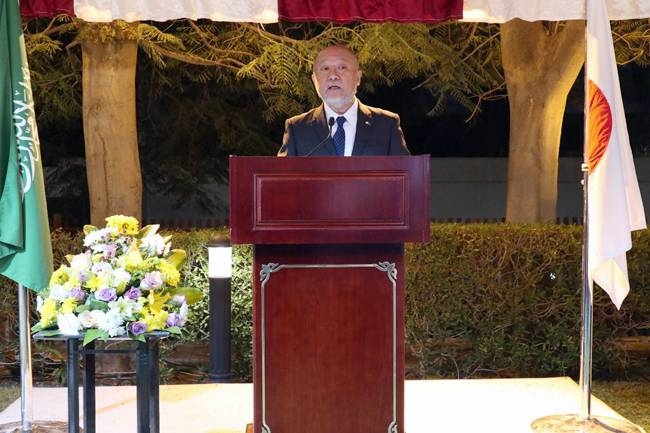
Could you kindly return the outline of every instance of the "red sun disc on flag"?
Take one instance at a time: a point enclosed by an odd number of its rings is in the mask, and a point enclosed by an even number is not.
[[[593,81],[589,80],[588,93],[589,91],[588,130],[588,142],[587,157],[589,165],[589,172],[593,172],[596,167],[602,158],[610,141],[612,129],[612,115],[609,103],[606,97],[602,91]]]

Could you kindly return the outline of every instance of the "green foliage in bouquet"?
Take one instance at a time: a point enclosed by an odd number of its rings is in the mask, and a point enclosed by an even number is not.
[[[49,286],[36,298],[39,321],[31,330],[50,336],[57,335],[84,335],[84,344],[99,339],[127,336],[144,342],[144,333],[163,330],[177,335],[186,323],[188,314],[188,304],[195,302],[202,296],[201,291],[179,285],[181,278],[180,271],[186,259],[186,251],[179,249],[171,249],[171,236],[164,237],[157,233],[159,225],[149,225],[140,229],[137,219],[128,216],[114,215],[106,219],[107,225],[101,229],[88,225],[84,227],[83,253],[65,256],[69,264],[62,264],[52,275]]]

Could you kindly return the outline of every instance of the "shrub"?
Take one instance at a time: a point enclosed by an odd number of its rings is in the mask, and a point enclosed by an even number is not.
[[[582,226],[486,224],[432,224],[430,241],[425,244],[408,244],[405,251],[406,269],[406,345],[415,362],[409,364],[406,375],[413,378],[436,377],[454,378],[489,377],[530,377],[568,375],[577,378],[580,360],[582,286],[581,269]],[[628,256],[631,290],[620,311],[616,309],[605,292],[595,286],[593,316],[593,378],[619,378],[648,374],[650,367],[643,356],[632,356],[620,343],[622,337],[650,335],[650,236],[646,230],[634,234],[634,246]],[[227,233],[226,227],[214,230],[160,231],[173,236],[173,246],[187,250],[188,256],[182,284],[202,288],[205,298],[191,307],[190,320],[181,337],[164,340],[161,353],[163,364],[177,346],[189,342],[207,343],[209,332],[209,291],[206,244],[216,236]],[[235,376],[248,382],[252,376],[252,248],[248,244],[233,248],[232,307],[232,368]],[[3,278],[0,282],[0,317],[1,363],[17,366],[17,299],[15,285]],[[61,376],[61,357],[55,349],[36,345],[34,351],[34,375],[39,376]],[[79,246],[82,234],[57,230],[52,233],[55,266]],[[205,377],[203,366],[190,366],[200,377]]]
[[[175,248],[184,248],[188,253],[188,260],[182,273],[183,277],[182,285],[200,288],[205,295],[202,300],[190,306],[190,317],[180,340],[176,339],[165,340],[161,346],[162,351],[161,358],[164,362],[164,353],[168,353],[173,350],[176,345],[188,342],[207,341],[209,337],[209,289],[207,244],[217,236],[225,236],[228,232],[228,227],[215,230],[174,231],[168,234],[173,234],[173,240]],[[233,264],[231,300],[231,344],[232,374],[240,380],[249,381],[252,377],[252,249],[250,245],[235,245],[233,249]]]
[[[550,225],[448,225],[432,225],[430,242],[424,245],[408,245],[406,254],[407,266],[406,325],[407,344],[417,361],[408,373],[413,377],[503,377],[571,375],[576,379],[580,365],[582,285],[581,271],[582,227]],[[629,257],[631,292],[620,311],[616,310],[606,293],[596,286],[594,292],[593,325],[593,376],[617,377],[640,372],[645,363],[631,358],[615,344],[619,337],[638,334],[649,323],[650,301],[647,296],[649,239],[646,232],[636,233],[633,250]]]

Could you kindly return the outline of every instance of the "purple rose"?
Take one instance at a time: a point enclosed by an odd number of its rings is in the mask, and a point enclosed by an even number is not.
[[[130,300],[137,300],[141,295],[141,291],[136,287],[131,287],[124,295],[124,297]]]
[[[104,246],[104,250],[103,254],[105,259],[110,259],[108,260],[115,258],[117,249],[117,245],[115,244],[107,244]]]
[[[111,288],[103,288],[98,291],[95,294],[96,299],[107,302],[114,301],[118,298],[117,297],[115,289]]]
[[[75,299],[80,302],[84,300],[85,298],[85,292],[79,287],[73,287],[70,292],[70,297]]]
[[[140,335],[146,332],[147,330],[147,326],[145,323],[141,322],[137,321],[139,322],[132,322],[130,326],[130,330],[133,335]]]
[[[170,313],[167,318],[166,321],[166,326],[169,327],[175,327],[175,326],[179,327],[183,326],[184,322],[184,319],[177,313]]]
[[[144,278],[141,280],[140,287],[145,290],[150,290],[159,288],[163,284],[162,278],[162,274],[158,271],[153,271],[149,273],[146,273]]]

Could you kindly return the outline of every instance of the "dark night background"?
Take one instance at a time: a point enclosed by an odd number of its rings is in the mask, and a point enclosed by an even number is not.
[[[485,103],[480,114],[466,123],[469,113],[463,107],[451,106],[441,116],[431,117],[424,115],[422,107],[432,107],[434,103],[433,97],[425,92],[413,92],[409,89],[415,84],[404,82],[390,88],[383,88],[372,94],[359,94],[360,99],[370,105],[375,105],[399,113],[409,147],[414,154],[430,153],[432,157],[508,157],[509,112],[507,99]],[[647,156],[650,149],[650,70],[634,65],[619,67],[620,79],[632,149],[635,156]],[[581,72],[568,97],[564,119],[560,149],[560,157],[581,157],[583,144],[583,76]]]
[[[138,130],[145,187],[144,198],[169,194],[182,199],[169,201],[170,208],[180,210],[191,195],[207,209],[215,206],[222,208],[227,205],[210,199],[210,192],[201,188],[218,177],[227,178],[227,155],[274,155],[282,140],[284,117],[267,124],[262,118],[264,107],[250,98],[257,93],[254,88],[227,94],[216,88],[211,88],[209,94],[202,94],[202,89],[189,87],[179,96],[171,92],[138,107]],[[376,87],[371,94],[360,89],[358,96],[364,103],[394,111],[400,115],[408,146],[413,154],[429,154],[434,158],[457,157],[508,157],[509,112],[507,99],[484,103],[481,112],[468,122],[468,109],[450,103],[441,115],[429,116],[425,113],[435,105],[435,98],[425,90],[412,90],[419,82],[403,81],[391,87]],[[57,214],[63,226],[78,227],[90,220],[84,160],[83,133],[80,118],[51,124],[38,125],[46,177],[46,190],[50,215]],[[619,68],[620,78],[632,151],[636,157],[647,156],[650,151],[650,110],[648,98],[650,91],[650,72],[634,64]],[[564,118],[559,157],[581,157],[583,144],[583,76],[581,72],[569,95]],[[201,99],[207,110],[215,104],[228,105],[223,118],[209,114],[190,133],[194,144],[189,144],[186,132],[176,131],[173,119],[186,114],[178,103],[179,97],[191,103]],[[262,146],[223,148],[217,134],[226,132],[238,138],[243,126],[249,132],[254,131],[266,141]],[[245,112],[238,127],[229,126],[228,116],[238,113]],[[146,93],[139,88],[139,99]],[[251,123],[256,117],[260,121]]]

